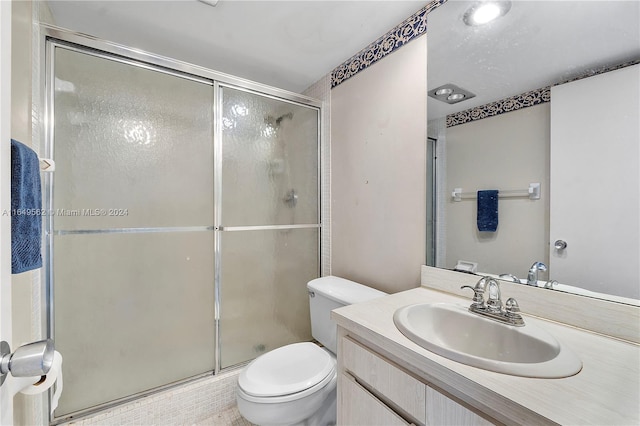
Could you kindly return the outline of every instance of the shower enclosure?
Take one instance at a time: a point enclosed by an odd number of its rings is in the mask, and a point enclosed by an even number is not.
[[[311,339],[306,283],[319,275],[319,104],[310,99],[62,31],[48,30],[46,49],[46,102],[48,123],[44,153],[55,160],[56,171],[45,179],[46,275],[49,314],[48,331],[64,358],[64,391],[53,420],[57,422],[187,380],[208,375],[249,360],[280,345]]]

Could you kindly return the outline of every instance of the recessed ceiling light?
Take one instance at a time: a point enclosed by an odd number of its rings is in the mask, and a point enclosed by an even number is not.
[[[469,91],[451,83],[446,84],[427,91],[429,96],[436,99],[447,103],[452,104],[475,97],[475,95]]]
[[[437,90],[436,89],[435,94],[438,96],[442,96],[449,95],[454,92],[452,88],[442,88]]]
[[[475,26],[486,24],[506,14],[511,9],[511,1],[483,1],[485,2],[474,3],[465,13],[463,19],[466,25]]]

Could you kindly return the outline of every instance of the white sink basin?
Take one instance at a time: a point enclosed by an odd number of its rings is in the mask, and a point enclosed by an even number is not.
[[[464,364],[492,371],[518,376],[542,378],[558,378],[572,376],[581,370],[582,362],[572,351],[562,345],[548,332],[525,321],[525,326],[519,327],[501,323],[469,312],[466,306],[444,303],[410,305],[396,310],[393,320],[396,326],[405,336],[417,344],[439,355]]]

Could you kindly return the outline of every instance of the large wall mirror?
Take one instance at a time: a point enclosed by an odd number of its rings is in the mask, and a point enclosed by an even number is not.
[[[436,266],[451,269],[471,270],[480,275],[493,274],[504,279],[553,289],[639,305],[640,290],[640,1],[502,1],[488,2],[450,0],[428,15],[428,100],[429,137],[437,140],[438,164],[437,187]],[[482,3],[496,3],[498,19],[482,24],[472,22],[471,12]],[[498,190],[497,215],[490,204],[477,204],[479,190]],[[489,208],[489,219],[498,222],[496,231],[479,231],[477,218]]]

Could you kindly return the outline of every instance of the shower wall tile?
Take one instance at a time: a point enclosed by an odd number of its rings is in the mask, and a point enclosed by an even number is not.
[[[323,108],[321,118],[322,125],[321,132],[321,219],[322,226],[321,237],[321,260],[322,268],[321,272],[323,276],[331,275],[331,223],[330,219],[331,215],[331,196],[330,192],[331,180],[330,157],[330,111],[331,89],[331,75],[327,74],[303,92],[303,94],[317,99],[323,101]]]
[[[235,417],[243,425],[242,420],[234,409],[237,384],[237,378],[241,370],[235,369],[228,372],[195,381],[176,388],[166,390],[108,410],[92,416],[73,421],[67,424],[80,426],[101,425],[186,425],[224,424],[215,420]]]

